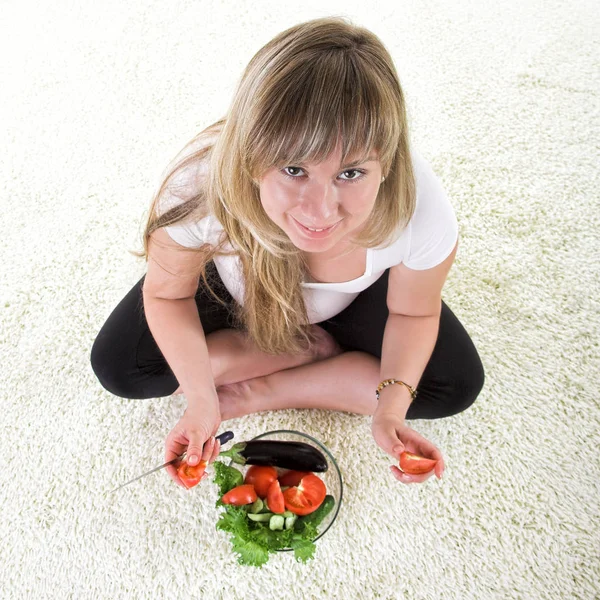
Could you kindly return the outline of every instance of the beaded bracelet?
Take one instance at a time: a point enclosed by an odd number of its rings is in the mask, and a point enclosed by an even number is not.
[[[379,400],[380,396],[380,391],[389,385],[394,384],[400,384],[404,386],[409,390],[411,397],[411,402],[415,400],[417,392],[413,387],[406,383],[402,381],[394,379],[388,379],[381,382],[378,386],[375,393],[376,395],[376,399]]]

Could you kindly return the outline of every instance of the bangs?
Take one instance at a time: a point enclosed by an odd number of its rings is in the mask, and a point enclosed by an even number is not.
[[[291,164],[325,161],[341,142],[341,165],[356,161],[364,162],[373,150],[377,151],[382,165],[389,164],[398,146],[401,131],[396,99],[389,96],[389,85],[382,85],[381,74],[372,68],[356,67],[354,54],[334,49],[293,61],[278,78],[272,78],[255,111],[255,118],[246,133],[246,168],[255,178],[271,167],[281,167]]]

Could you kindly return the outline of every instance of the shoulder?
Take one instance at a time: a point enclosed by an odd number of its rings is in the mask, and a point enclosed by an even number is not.
[[[202,200],[202,191],[208,171],[210,158],[209,151],[216,138],[214,133],[204,131],[188,143],[176,156],[167,167],[163,174],[161,181],[164,185],[156,201],[156,214],[161,215],[179,206],[189,203],[182,211],[185,216],[170,225],[165,226],[165,230],[174,241],[183,246],[190,247],[198,247],[204,244],[216,245],[219,239],[222,228],[215,218],[208,214],[208,208]]]
[[[214,142],[214,135],[204,135],[200,134],[187,144],[166,167],[161,176],[160,181],[165,182],[165,186],[160,195],[158,207],[160,214],[194,197],[204,184],[209,167],[209,156],[208,151]]]
[[[456,244],[458,237],[458,224],[455,212],[441,180],[434,171],[430,163],[418,148],[412,147],[411,152],[416,190],[416,203],[414,212],[407,226],[398,231],[394,241],[387,246],[373,249],[375,267],[382,268],[403,264],[411,269],[418,270],[428,269],[438,265],[449,256]]]
[[[416,190],[416,205],[414,213],[407,228],[410,240],[408,252],[403,262],[407,267],[417,270],[429,269],[439,264],[449,256],[456,244],[458,237],[458,224],[456,214],[449,197],[440,178],[434,171],[429,161],[423,156],[419,150],[415,149],[412,153],[415,176]]]

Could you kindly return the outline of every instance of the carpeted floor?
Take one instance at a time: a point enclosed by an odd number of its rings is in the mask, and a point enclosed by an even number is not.
[[[0,479],[0,598],[161,598],[268,599],[280,597],[374,599],[590,599],[600,597],[599,330],[599,43],[599,14],[593,1],[403,2],[383,6],[373,2],[152,2],[40,2],[8,0],[2,3],[1,33],[0,154],[1,215],[0,324],[1,404]],[[144,213],[167,164],[195,133],[222,115],[245,65],[262,44],[291,24],[327,14],[343,14],[378,33],[394,57],[406,95],[413,139],[443,181],[458,214],[461,243],[443,297],[473,337],[486,368],[486,385],[476,404],[461,415],[437,421],[412,421],[412,426],[442,449],[447,466],[443,479],[404,487],[387,471],[391,460],[372,442],[369,417],[323,411],[291,410],[253,415],[224,424],[240,441],[271,429],[299,429],[324,441],[338,459],[345,483],[345,500],[335,526],[317,545],[315,561],[299,565],[290,554],[274,555],[262,570],[238,565],[225,532],[215,531],[217,488],[210,482],[188,492],[174,485],[163,470],[105,499],[102,493],[162,462],[165,438],[186,407],[183,397],[131,401],[114,397],[100,386],[89,365],[89,351],[100,326],[145,269],[127,250],[139,249]]]

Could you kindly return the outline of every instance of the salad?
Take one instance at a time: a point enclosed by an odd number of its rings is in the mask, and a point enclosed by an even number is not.
[[[213,462],[215,472],[214,481],[219,488],[219,497],[215,507],[225,507],[216,525],[217,529],[229,532],[234,551],[239,554],[238,563],[260,567],[269,560],[269,554],[284,549],[293,549],[297,561],[306,562],[314,557],[315,545],[314,541],[318,534],[318,526],[334,507],[336,502],[332,495],[328,495],[324,481],[313,472],[278,468],[268,465],[251,465],[244,473],[217,460]]]

